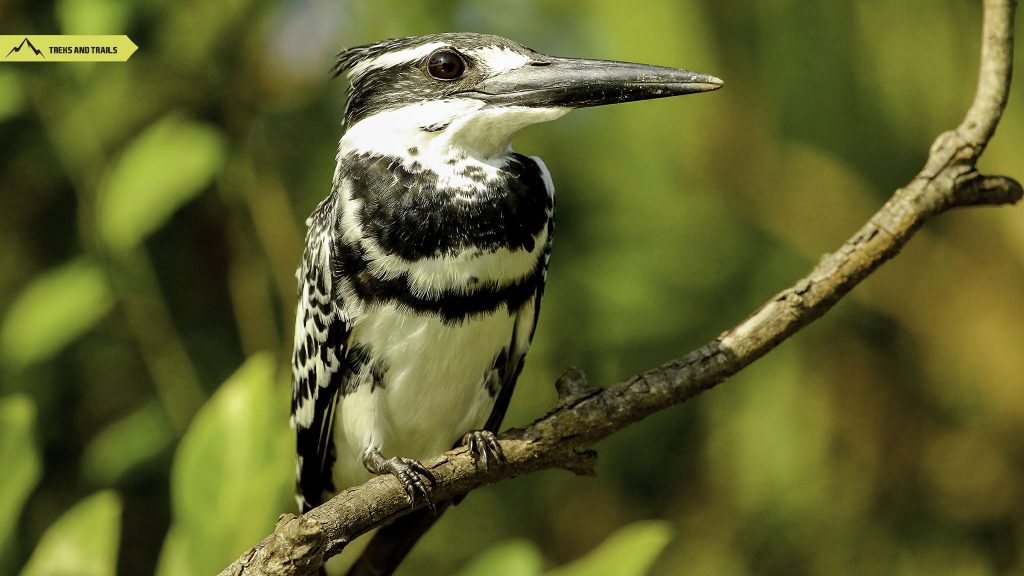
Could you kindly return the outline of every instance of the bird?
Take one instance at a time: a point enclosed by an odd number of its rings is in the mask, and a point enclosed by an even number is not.
[[[464,444],[480,466],[496,465],[505,457],[496,438],[536,329],[551,254],[555,201],[552,178],[542,159],[513,152],[510,140],[522,128],[562,117],[573,109],[710,91],[724,84],[715,76],[660,66],[549,56],[502,37],[475,33],[443,33],[391,39],[347,49],[339,53],[332,73],[349,81],[331,190],[308,217],[305,247],[297,272],[298,290],[292,370],[291,425],[296,433],[296,497],[302,513],[314,508],[339,491],[385,473],[397,478],[413,505],[424,504],[419,522],[427,526],[448,503],[434,503],[430,493],[435,479],[423,460]],[[403,557],[412,543],[399,547]],[[393,567],[373,572],[389,574]]]

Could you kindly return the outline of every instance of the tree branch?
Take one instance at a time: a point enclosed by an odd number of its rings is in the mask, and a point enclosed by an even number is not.
[[[995,130],[1007,100],[1012,70],[1013,28],[1016,0],[986,0],[980,73],[975,98],[960,126],[937,137],[923,170],[908,184],[894,193],[884,206],[838,250],[824,257],[809,274],[768,301],[744,321],[692,353],[599,391],[589,387],[581,373],[572,369],[558,380],[559,406],[527,428],[509,430],[499,436],[508,461],[485,471],[477,468],[465,448],[455,449],[426,463],[438,480],[433,496],[439,502],[501,480],[547,468],[564,468],[580,473],[593,473],[594,455],[589,446],[652,413],[680,403],[724,381],[825,313],[855,286],[898,252],[926,220],[951,208],[964,206],[1013,204],[1022,198],[1022,185],[1008,177],[979,175],[975,164]],[[223,571],[220,576],[253,575],[313,575],[324,560],[338,553],[354,538],[412,510],[398,480],[385,474],[346,491],[303,516],[283,515],[274,532]]]

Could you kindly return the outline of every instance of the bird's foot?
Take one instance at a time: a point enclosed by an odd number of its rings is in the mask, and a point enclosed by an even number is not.
[[[492,432],[485,430],[474,430],[464,435],[461,443],[469,449],[470,454],[478,464],[482,464],[484,470],[488,469],[491,459],[504,462],[506,458],[501,446],[497,441],[495,436]]]
[[[432,512],[436,513],[435,505],[431,497],[431,489],[436,483],[436,477],[418,459],[401,457],[384,458],[379,450],[367,450],[363,456],[363,463],[370,472],[377,474],[391,474],[397,478],[410,498],[411,504],[415,505],[418,498],[424,500]],[[423,477],[429,482],[429,486],[424,482]]]

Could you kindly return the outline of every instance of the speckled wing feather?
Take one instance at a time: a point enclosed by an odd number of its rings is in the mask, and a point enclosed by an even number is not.
[[[293,385],[291,422],[297,437],[297,475],[296,496],[301,511],[305,512],[322,503],[325,492],[334,492],[332,470],[335,459],[333,435],[334,411],[346,371],[342,369],[346,355],[351,323],[335,290],[332,269],[333,220],[334,204],[332,196],[319,205],[307,222],[308,230],[303,260],[297,274],[299,282],[293,357]]]

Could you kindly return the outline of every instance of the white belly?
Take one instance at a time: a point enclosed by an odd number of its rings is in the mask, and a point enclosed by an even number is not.
[[[510,346],[516,319],[502,307],[494,312],[466,319],[460,324],[446,324],[434,316],[413,314],[392,304],[367,311],[353,328],[351,344],[371,347],[373,358],[383,358],[386,364],[382,386],[373,387],[370,367],[360,371],[358,388],[339,399],[335,415],[334,433],[337,455],[334,471],[335,486],[340,490],[370,478],[360,459],[361,453],[370,446],[378,447],[386,458],[397,456],[425,459],[450,449],[466,432],[482,428],[496,401],[486,384],[497,353]]]

